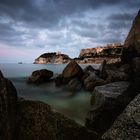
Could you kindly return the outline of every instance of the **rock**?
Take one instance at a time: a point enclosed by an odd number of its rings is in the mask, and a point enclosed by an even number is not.
[[[28,83],[39,84],[46,82],[53,76],[53,72],[49,70],[45,69],[41,69],[41,70],[34,71],[32,74],[27,80]]]
[[[105,79],[106,79],[108,75],[107,76],[106,67],[106,60],[104,60],[101,64],[99,68],[100,73],[99,76],[100,78]]]
[[[121,60],[124,63],[130,63],[132,59],[136,57],[140,57],[140,25],[139,27],[140,23],[140,11],[139,11],[133,22],[133,24],[129,33],[125,41],[122,53]]]
[[[121,82],[116,82],[109,84],[101,86],[97,86],[94,90],[91,99],[91,110],[88,112],[86,120],[86,125],[88,128],[93,130],[100,134],[104,133],[111,125],[114,121],[115,119],[120,113],[123,109],[126,104],[125,99],[125,93],[128,88],[129,84],[128,82],[123,82],[123,81]]]
[[[123,72],[127,74],[132,74],[132,69],[130,64],[125,64],[121,66],[120,67],[118,70],[118,71]]]
[[[66,69],[64,69],[62,74],[64,78],[75,78],[73,77],[81,78],[83,75],[83,71],[81,67],[74,61],[72,61],[64,68]]]
[[[104,80],[99,78],[95,73],[91,73],[84,81],[84,85],[85,89],[89,91],[93,91],[93,89],[97,86],[99,86],[105,84],[105,81]]]
[[[106,80],[107,82],[108,83],[120,81],[128,81],[129,78],[128,74],[125,73],[117,70],[107,70],[107,74],[108,76]]]
[[[5,78],[4,78],[2,73],[0,70],[0,140],[14,140],[15,133],[16,112],[17,95],[16,89],[15,88],[11,82]]]
[[[0,77],[1,79],[4,78],[4,77],[1,71],[0,72]]]
[[[56,52],[58,53],[55,52],[53,53],[45,53],[41,55],[36,59],[35,60],[34,64],[51,64],[49,63],[54,64],[62,64],[70,62],[71,58],[67,55],[65,54],[61,54],[61,52]]]
[[[58,75],[55,79],[55,84],[57,87],[66,85],[67,84],[68,84],[71,79],[72,78],[64,78],[62,74]]]
[[[99,70],[95,69],[90,65],[84,68],[84,73],[88,73],[88,74],[92,73],[96,73],[94,74],[99,75]]]
[[[135,57],[132,61],[131,66],[132,64],[133,77],[140,77],[140,57]]]
[[[51,107],[48,105],[44,103],[37,101],[29,101],[25,100],[22,98],[17,99],[17,94],[16,90],[12,84],[9,80],[5,79],[0,70],[0,140],[53,140],[83,140],[81,139],[86,140],[84,139],[91,140],[96,140],[98,135],[94,132],[89,130],[86,128],[67,118],[63,115],[59,113],[52,111]]]
[[[62,73],[63,74],[61,74],[55,78],[55,82],[56,86],[58,86],[67,85],[70,81],[71,80],[74,78],[79,79],[77,80],[82,80],[82,79],[84,75],[84,73],[82,69],[75,61],[71,61],[64,69]]]
[[[55,112],[53,112],[49,105],[45,104],[41,102],[33,101],[20,101],[18,107],[18,117],[17,119],[19,124],[17,130],[18,135],[17,136],[17,140],[26,140],[24,139],[31,140],[86,140],[84,139],[91,140],[96,140],[97,136],[97,134],[93,132],[88,130],[84,127],[79,125],[73,121],[67,118],[59,113]]]
[[[136,96],[134,100],[130,102],[130,103],[123,112],[115,121],[114,123],[108,131],[102,136],[102,140],[139,140],[140,138],[140,94]]]
[[[89,82],[85,85],[85,89],[88,91],[93,91],[96,86],[100,86],[105,84],[106,83],[103,79],[99,79],[93,82]]]
[[[82,83],[77,79],[75,78],[71,80],[70,81],[66,86],[67,89],[71,91],[79,91],[82,87]]]

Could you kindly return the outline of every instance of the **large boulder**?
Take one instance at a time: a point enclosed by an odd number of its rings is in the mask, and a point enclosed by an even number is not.
[[[83,71],[81,67],[75,62],[77,61],[72,61],[64,68],[66,69],[64,69],[62,74],[64,78],[71,78],[75,77],[80,78],[83,76]]]
[[[85,89],[89,91],[93,91],[93,89],[97,86],[99,86],[105,84],[105,81],[97,76],[93,71],[91,74],[90,72],[90,75],[86,78],[84,80],[84,85]]]
[[[131,66],[132,64],[133,77],[140,77],[140,57],[135,57],[132,61]]]
[[[56,86],[61,86],[66,85],[74,78],[79,79],[77,80],[82,80],[82,79],[84,75],[84,73],[82,69],[76,62],[76,60],[75,62],[74,60],[70,62],[64,69],[62,73],[63,74],[58,75],[55,79],[55,82]]]
[[[67,85],[70,81],[72,78],[64,78],[62,74],[60,74],[56,77],[55,78],[55,84],[57,87]]]
[[[135,57],[140,57],[140,11],[139,11],[135,19],[134,20],[133,24],[129,33],[125,41],[122,53],[121,59],[123,63],[130,63],[131,60]]]
[[[91,73],[96,73],[94,74],[99,75],[100,70],[99,72],[99,70],[94,68],[90,65],[86,66],[84,69],[84,73],[90,74]]]
[[[49,70],[45,69],[40,69],[42,70],[37,70],[33,72],[32,73],[32,74],[27,80],[28,83],[39,84],[46,82],[49,80],[50,80],[51,77],[53,77],[53,72]]]
[[[93,130],[100,134],[104,133],[111,125],[114,121],[115,119],[120,113],[123,109],[126,104],[127,104],[127,100],[125,98],[125,92],[127,91],[129,84],[130,83],[122,81],[120,82],[116,82],[101,86],[96,86],[92,94],[91,101],[91,108],[87,115],[86,121],[86,125],[88,128]]]
[[[96,133],[93,132],[88,130],[84,127],[79,125],[73,121],[67,118],[63,115],[59,113],[52,111],[52,110],[49,105],[45,104],[41,102],[33,101],[23,101],[23,100],[19,102],[18,109],[18,116],[17,121],[18,119],[17,130],[17,140],[63,140],[95,140],[97,137]]]
[[[82,84],[78,79],[74,78],[75,79],[70,80],[68,84],[66,85],[66,89],[70,90],[71,91],[75,91],[73,92],[78,91],[82,89]]]
[[[108,77],[106,79],[107,83],[115,82],[120,81],[128,81],[129,77],[128,74],[124,73],[126,72],[121,71],[120,72],[118,68],[117,70],[107,70],[107,73]]]
[[[134,100],[130,102],[130,103],[123,112],[116,120],[110,129],[102,136],[102,140],[139,140],[140,138],[140,94],[137,96],[136,96]]]
[[[107,76],[106,67],[106,60],[104,60],[101,64],[99,68],[100,74],[99,73],[100,78],[105,79],[106,79],[108,75]]]
[[[15,88],[11,82],[5,78],[3,76],[0,70],[0,140],[14,140],[16,123],[16,109],[17,97],[17,93]]]

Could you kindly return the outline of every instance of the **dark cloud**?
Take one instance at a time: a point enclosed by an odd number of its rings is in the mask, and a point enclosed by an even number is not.
[[[137,13],[121,13],[117,14],[113,14],[108,17],[108,20],[123,21],[130,21],[134,18]]]
[[[47,50],[54,51],[60,50],[64,52],[78,52],[82,48],[96,46],[96,44],[103,44],[117,42],[122,42],[125,38],[130,28],[132,21],[136,14],[140,5],[140,0],[0,0],[0,43],[4,43],[11,47],[12,46],[19,48],[46,48]]]
[[[117,28],[117,30],[120,29],[126,28],[130,27],[131,23],[126,21],[111,21],[108,26],[108,28],[116,30]]]
[[[132,0],[125,1],[119,0],[75,0],[11,0],[1,0],[0,3],[0,12],[1,16],[6,14],[7,15],[12,18],[16,20],[23,21],[23,22],[37,26],[38,25],[47,27],[56,25],[59,21],[59,20],[65,16],[66,17],[68,17],[75,13],[82,12],[88,9],[96,9],[103,6],[119,5],[119,4],[124,5],[128,5],[130,2],[129,8],[132,4],[133,3],[137,3]],[[140,2],[136,2],[139,3],[140,3]]]

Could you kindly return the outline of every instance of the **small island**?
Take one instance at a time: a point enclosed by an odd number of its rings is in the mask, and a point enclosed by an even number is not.
[[[71,58],[67,55],[65,54],[61,54],[61,52],[54,52],[52,53],[45,53],[41,55],[36,59],[35,60],[34,64],[64,64],[70,62]]]
[[[81,50],[79,56],[76,58],[71,58],[66,54],[61,54],[61,52],[45,53],[41,55],[36,59],[35,60],[34,64],[64,64],[68,63],[72,60],[75,60],[77,63],[82,64],[90,64],[94,63],[95,64],[99,64],[103,62],[103,60],[106,60],[108,64],[109,63],[115,63],[120,61],[120,58],[123,46],[121,43],[115,43],[113,44],[107,44],[106,46],[102,46],[94,48],[90,48],[84,49]]]

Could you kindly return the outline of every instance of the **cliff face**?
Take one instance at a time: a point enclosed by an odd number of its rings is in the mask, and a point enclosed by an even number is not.
[[[122,49],[122,45],[120,44],[108,44],[107,46],[103,47],[92,48],[84,49],[83,48],[80,52],[79,58],[78,56],[77,61],[79,63],[100,63],[105,59],[106,59],[108,63],[119,61],[120,59]]]
[[[40,56],[36,59],[34,63],[37,64],[49,64],[47,63],[60,64],[67,63],[71,60],[69,56],[65,54],[58,53],[54,52],[55,53],[45,53]]]
[[[123,63],[128,63],[135,57],[140,57],[140,11],[139,11],[133,22],[132,26],[128,35],[125,41],[124,46],[122,53],[122,55],[121,59]]]

